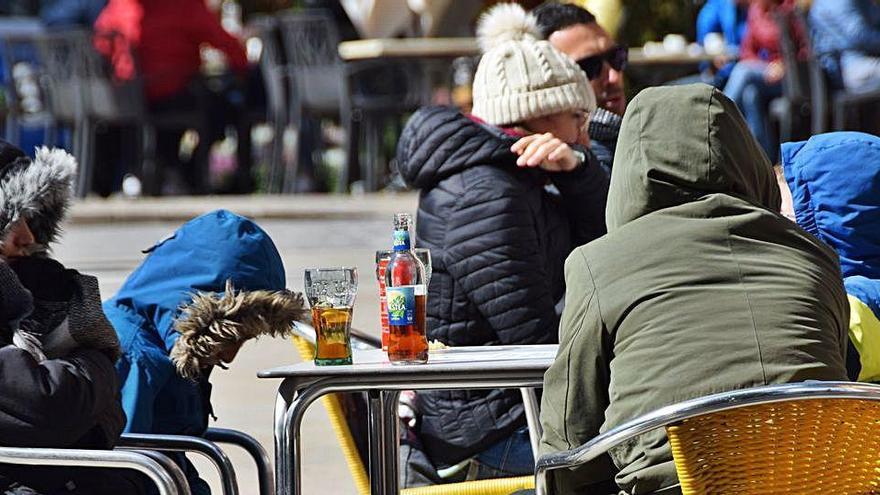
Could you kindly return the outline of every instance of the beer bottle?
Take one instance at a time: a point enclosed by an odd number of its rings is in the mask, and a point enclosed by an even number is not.
[[[387,353],[389,361],[395,364],[405,364],[426,363],[428,359],[428,347],[426,335],[426,301],[427,297],[426,272],[424,265],[414,253],[411,237],[412,216],[407,213],[399,213],[394,215],[393,252],[385,272],[386,296],[390,334]]]

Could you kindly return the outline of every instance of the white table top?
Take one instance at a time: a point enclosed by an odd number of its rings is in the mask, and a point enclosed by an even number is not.
[[[463,38],[401,38],[387,39],[383,38],[348,41],[340,43],[338,48],[340,56],[345,60],[350,61],[383,58],[405,58],[475,56],[480,54],[479,46],[476,38],[461,37]],[[687,52],[661,53],[646,56],[643,47],[634,47],[629,49],[629,60],[631,65],[688,65],[713,60],[714,56],[703,53],[693,54]]]
[[[353,351],[353,365],[317,366],[312,362],[305,362],[261,371],[257,374],[261,378],[314,378],[333,377],[428,376],[440,374],[447,375],[458,373],[528,373],[543,374],[553,361],[556,356],[558,345],[544,345],[489,346],[469,347],[453,347],[430,351],[428,364],[394,365],[389,362],[384,351],[379,350]]]
[[[478,55],[480,51],[476,38],[405,38],[395,39],[377,38],[340,42],[338,49],[341,58],[348,61],[382,58],[415,58],[472,56]]]

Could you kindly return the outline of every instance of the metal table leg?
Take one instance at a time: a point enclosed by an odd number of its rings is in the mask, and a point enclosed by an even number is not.
[[[290,409],[293,392],[291,391],[292,387],[286,379],[280,385],[276,400],[274,415],[274,439],[275,461],[275,491],[276,495],[285,495],[285,490],[288,485],[290,462],[286,448],[288,433],[286,426],[286,418],[288,410]]]
[[[530,387],[519,388],[523,399],[524,409],[530,436],[530,442],[534,458],[536,463],[539,456],[538,452],[540,440],[543,433],[540,421],[539,406],[534,388]]]
[[[371,491],[371,495],[383,495],[387,493],[386,488],[386,460],[387,441],[386,426],[384,397],[381,392],[373,390],[368,392],[369,452],[369,472]]]
[[[399,467],[400,453],[399,448],[400,444],[399,415],[398,407],[400,391],[381,391],[383,409],[382,414],[384,423],[382,432],[384,437],[383,445],[385,488],[385,494],[395,495],[399,494]]]

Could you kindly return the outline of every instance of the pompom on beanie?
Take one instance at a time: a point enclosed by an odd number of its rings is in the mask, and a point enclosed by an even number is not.
[[[477,29],[477,33],[481,48],[484,53],[477,69],[473,86],[473,115],[492,125],[503,126],[519,123],[532,119],[562,112],[577,110],[593,111],[596,107],[595,95],[585,74],[573,60],[541,38],[536,20],[519,5],[511,3],[502,3],[493,7],[480,18]]]

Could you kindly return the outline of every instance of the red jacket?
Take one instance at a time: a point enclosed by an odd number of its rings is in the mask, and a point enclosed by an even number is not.
[[[780,14],[786,16],[789,22],[789,28],[798,52],[798,60],[805,60],[807,56],[807,34],[803,26],[797,22],[793,13],[796,3],[792,0],[784,0],[779,6],[766,8],[761,7],[760,3],[753,3],[749,9],[745,36],[740,49],[740,60],[762,60],[766,62],[773,62],[781,59],[780,42],[780,30],[775,17]]]
[[[247,66],[246,54],[240,42],[223,29],[215,14],[209,11],[203,0],[110,0],[95,23],[96,39],[96,48],[111,59],[116,77],[124,80],[131,79],[136,73],[132,52],[137,56],[139,68],[144,79],[147,98],[151,101],[161,100],[184,90],[194,76],[198,74],[201,66],[200,45],[207,44],[219,49],[226,55],[230,67],[234,70],[244,70]],[[106,35],[111,33],[115,35],[112,41]]]

